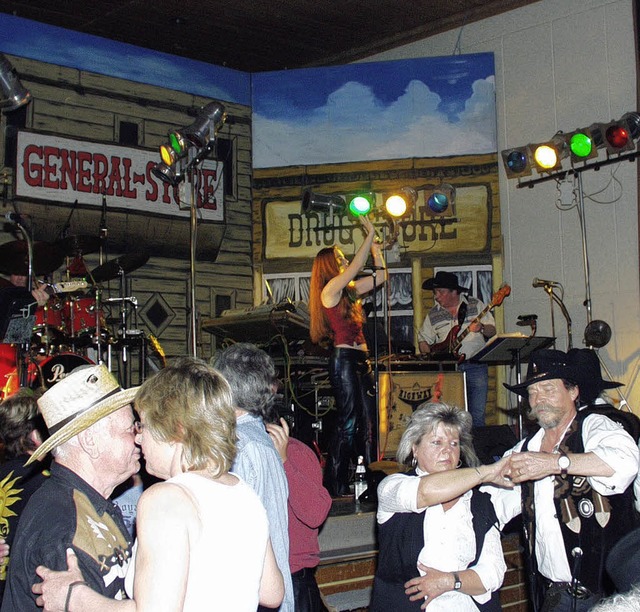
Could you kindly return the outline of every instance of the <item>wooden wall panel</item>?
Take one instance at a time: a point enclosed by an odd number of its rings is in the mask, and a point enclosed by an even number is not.
[[[94,141],[117,144],[118,125],[121,120],[139,124],[139,146],[153,150],[165,140],[168,129],[191,124],[198,108],[212,100],[182,92],[11,56],[10,60],[20,74],[21,82],[32,91],[33,101],[27,109],[27,129]],[[196,299],[199,319],[215,317],[215,295],[232,295],[233,307],[252,306],[254,301],[251,256],[251,108],[221,100],[231,119],[220,131],[220,136],[232,140],[234,173],[231,197],[225,197],[225,222],[199,224]],[[188,353],[190,279],[189,246],[189,220],[185,218],[162,219],[149,214],[108,211],[109,258],[125,253],[146,253],[150,255],[149,263],[127,275],[127,292],[137,297],[139,315],[156,293],[160,294],[174,318],[158,338],[166,353],[173,356]],[[17,209],[33,217],[35,240],[54,241],[69,214],[70,206],[59,202],[15,201]],[[71,222],[70,233],[97,235],[101,211],[80,202]],[[215,339],[199,333],[199,354],[207,359],[215,347]],[[118,281],[105,282],[104,297],[120,297]],[[97,253],[86,257],[89,270],[98,266]],[[0,136],[0,164],[4,163],[5,131]],[[138,325],[147,334],[152,332],[138,315]],[[0,242],[11,241],[15,237],[8,233],[0,234]],[[13,169],[4,168],[3,174],[11,184]],[[10,183],[7,193],[10,199],[13,190]],[[62,268],[55,275],[59,281],[63,272]]]

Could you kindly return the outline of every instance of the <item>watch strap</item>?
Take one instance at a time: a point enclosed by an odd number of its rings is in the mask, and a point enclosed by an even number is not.
[[[458,591],[462,588],[462,584],[458,573],[457,572],[453,572],[454,582],[454,590]]]

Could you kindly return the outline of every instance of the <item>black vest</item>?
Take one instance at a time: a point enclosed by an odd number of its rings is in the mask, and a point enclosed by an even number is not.
[[[420,575],[417,566],[417,559],[424,545],[423,527],[424,521],[424,513],[398,512],[384,523],[378,526],[378,535],[379,553],[371,603],[369,608],[370,612],[390,612],[419,611],[424,601],[411,602],[404,592],[404,583]],[[477,563],[482,550],[486,533],[493,527],[498,528],[498,521],[489,494],[473,489],[471,501],[472,523],[476,538],[476,556],[470,565]],[[474,603],[482,612],[498,612],[502,610],[499,599],[499,594],[496,590],[489,601],[484,604]],[[408,475],[416,475],[414,470]]]
[[[570,568],[574,565],[573,551],[577,546],[583,551],[577,579],[593,593],[607,594],[611,589],[604,571],[606,556],[615,543],[624,535],[638,526],[638,514],[635,509],[632,484],[619,494],[602,496],[591,487],[586,477],[568,475],[565,479],[557,474],[554,503]],[[579,411],[574,422],[569,429],[559,448],[566,453],[584,453],[582,431],[584,419],[592,413],[602,414],[628,427],[634,428],[634,419],[627,419],[625,414],[611,406],[595,405]],[[532,581],[536,582],[539,578],[535,556],[535,511],[533,501],[534,482],[528,482],[521,485],[524,533],[529,545],[525,547]],[[524,441],[522,452],[527,451],[531,436]],[[540,585],[533,584],[534,592],[540,593]]]

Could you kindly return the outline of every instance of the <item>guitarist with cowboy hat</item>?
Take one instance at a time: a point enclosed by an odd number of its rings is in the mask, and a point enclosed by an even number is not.
[[[452,272],[440,271],[434,277],[426,280],[422,285],[423,289],[433,291],[436,304],[429,311],[418,333],[419,352],[423,355],[438,356],[458,359],[462,354],[467,360],[484,347],[487,340],[496,334],[495,320],[489,311],[483,314],[481,320],[477,320],[481,312],[486,309],[485,305],[475,297],[464,295],[470,289],[460,286],[457,276]],[[466,383],[467,405],[473,419],[473,427],[485,426],[485,410],[488,388],[488,368],[486,364],[464,361],[458,365],[458,370],[466,373]],[[459,347],[452,356],[452,349],[457,344],[456,339],[462,334],[466,334]]]

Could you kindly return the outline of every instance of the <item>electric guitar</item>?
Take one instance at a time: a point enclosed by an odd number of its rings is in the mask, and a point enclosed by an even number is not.
[[[75,280],[73,281],[66,281],[50,284],[39,281],[41,284],[36,288],[43,290],[50,295],[72,292],[88,288],[89,286],[88,282],[83,280]]]
[[[455,325],[449,332],[446,339],[439,343],[432,345],[428,357],[435,359],[452,359],[460,361],[464,361],[465,355],[458,352],[463,341],[470,332],[470,327],[477,323],[493,308],[502,304],[504,300],[511,292],[511,287],[505,283],[499,289],[492,297],[491,301],[469,324],[458,336],[461,325]]]

